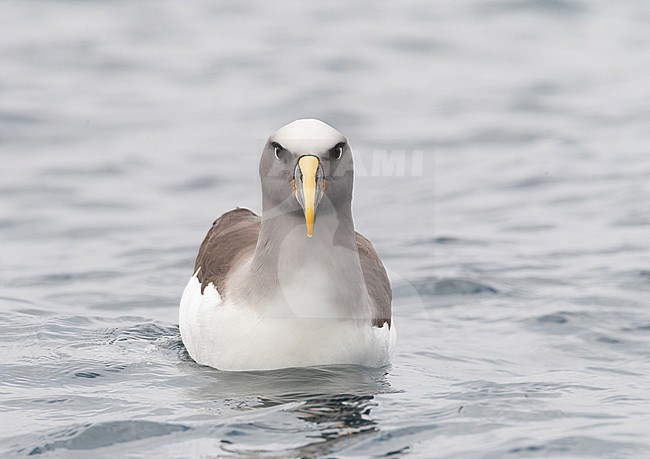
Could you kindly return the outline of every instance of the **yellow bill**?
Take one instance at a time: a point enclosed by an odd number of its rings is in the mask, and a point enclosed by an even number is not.
[[[299,160],[298,165],[302,174],[302,190],[304,198],[304,211],[307,229],[307,236],[312,237],[313,233],[313,229],[317,187],[316,180],[316,176],[319,165],[319,161],[317,157],[313,156],[304,156]]]

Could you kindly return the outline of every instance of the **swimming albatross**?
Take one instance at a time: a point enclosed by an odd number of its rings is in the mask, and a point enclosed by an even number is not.
[[[351,209],[353,182],[353,159],[347,140],[340,132],[319,120],[303,119],[288,124],[270,136],[262,153],[259,169],[263,195],[262,216],[241,208],[227,212],[215,221],[201,245],[195,264],[195,272],[185,289],[181,300],[179,325],[182,339],[190,355],[196,362],[224,370],[261,370],[315,365],[350,364],[378,367],[388,364],[395,339],[395,328],[392,322],[390,283],[383,265],[372,245],[365,237],[355,232]]]

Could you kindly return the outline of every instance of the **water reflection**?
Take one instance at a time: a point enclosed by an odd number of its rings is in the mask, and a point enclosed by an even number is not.
[[[350,445],[364,440],[370,435],[378,434],[380,427],[372,415],[372,410],[377,404],[374,397],[378,394],[396,392],[388,382],[386,369],[377,369],[346,365],[305,368],[294,368],[261,372],[257,371],[243,372],[223,372],[204,367],[194,366],[193,370],[205,376],[209,374],[212,380],[208,384],[188,390],[192,399],[227,401],[232,399],[249,400],[250,403],[237,405],[237,410],[245,410],[277,407],[283,415],[290,413],[293,418],[287,419],[277,415],[277,423],[272,424],[266,423],[246,427],[261,429],[278,435],[299,429],[308,433],[301,445],[273,450],[273,454],[279,454],[300,457],[322,456],[341,449],[343,443]],[[263,455],[269,452],[268,445],[247,445],[248,438],[239,439],[235,436],[220,440],[223,451]]]

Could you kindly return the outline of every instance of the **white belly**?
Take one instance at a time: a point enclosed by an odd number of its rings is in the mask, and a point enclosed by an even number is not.
[[[181,298],[179,324],[182,339],[190,355],[196,362],[223,370],[264,370],[291,367],[340,364],[355,364],[374,367],[388,365],[395,339],[395,326],[389,327],[385,324],[382,328],[372,327],[368,321],[323,318],[318,316],[298,317],[269,315],[264,317],[250,307],[222,301],[219,294],[212,284],[206,287],[203,294],[197,277],[193,276],[188,283]]]

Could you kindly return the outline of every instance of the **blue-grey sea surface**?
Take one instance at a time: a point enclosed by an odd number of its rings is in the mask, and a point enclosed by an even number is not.
[[[5,1],[0,6],[0,456],[75,457],[567,457],[650,457],[650,2],[643,0],[326,1]],[[216,216],[236,206],[261,209],[256,162],[267,135],[292,119],[320,117],[346,134],[355,152],[358,171],[354,201],[356,228],[372,240],[391,274],[399,339],[392,366],[379,370],[342,366],[230,374],[194,364],[182,346],[177,325],[178,303],[201,240]]]

